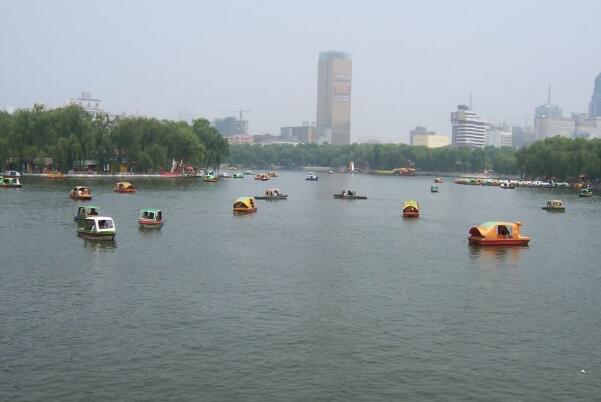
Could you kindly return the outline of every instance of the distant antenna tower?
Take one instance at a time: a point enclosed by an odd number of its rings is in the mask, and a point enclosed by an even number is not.
[[[469,100],[469,109],[472,110],[472,91],[470,91]]]
[[[551,102],[551,84],[549,80],[548,85],[548,98],[547,103],[550,104]]]

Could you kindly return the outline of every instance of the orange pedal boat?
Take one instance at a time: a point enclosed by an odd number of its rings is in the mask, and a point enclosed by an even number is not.
[[[490,221],[482,224],[478,226],[472,227],[469,231],[470,234],[469,239],[470,244],[485,246],[527,246],[531,238],[521,235],[520,230],[522,223],[520,222],[512,222]]]

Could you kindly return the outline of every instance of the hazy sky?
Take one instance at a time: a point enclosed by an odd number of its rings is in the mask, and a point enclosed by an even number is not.
[[[279,134],[279,127],[315,120],[318,52],[326,50],[350,51],[353,62],[351,141],[373,138],[385,141],[408,142],[408,131],[416,125],[425,125],[441,134],[450,134],[449,114],[460,103],[466,103],[472,90],[474,110],[487,118],[514,124],[532,118],[534,107],[546,101],[547,81],[552,81],[552,100],[563,108],[564,114],[587,111],[595,76],[601,72],[601,0],[577,1],[408,1],[167,1],[42,1],[0,0],[0,106],[27,107],[38,101],[54,108],[85,89],[101,99],[108,112],[137,112],[156,117],[177,118],[183,109],[212,120],[240,107],[253,111],[248,115],[251,134],[266,132]]]

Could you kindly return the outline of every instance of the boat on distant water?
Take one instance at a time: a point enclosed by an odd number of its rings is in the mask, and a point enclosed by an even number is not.
[[[88,205],[90,206],[82,206],[78,207],[77,215],[73,218],[75,222],[79,224],[83,224],[88,217],[92,217],[97,216],[99,215],[97,207],[92,205]]]
[[[515,189],[515,185],[512,183],[508,181],[503,181],[505,182],[501,182],[500,187],[502,189]]]
[[[521,235],[520,230],[522,223],[520,222],[510,222],[492,221],[490,222],[486,222],[478,226],[472,227],[469,231],[470,235],[468,239],[470,244],[485,246],[521,246],[528,245],[530,238]]]
[[[552,212],[565,212],[565,207],[562,201],[560,200],[551,200],[547,201],[546,205],[541,208],[543,209]]]
[[[582,188],[579,193],[579,197],[592,197],[593,195],[593,191],[588,188]]]
[[[60,179],[64,178],[64,174],[62,172],[56,171],[52,171],[48,173],[47,172],[47,177],[53,179]]]
[[[270,180],[270,176],[267,174],[259,174],[255,176],[254,180],[266,181]]]
[[[439,191],[439,190],[438,186],[434,185],[432,185],[431,188],[431,192],[434,193],[438,193]]]
[[[284,194],[278,189],[266,189],[263,196],[255,196],[254,198],[258,200],[284,200],[288,198],[288,194]]]
[[[139,211],[139,216],[138,223],[140,229],[160,229],[164,223],[163,212],[159,209],[143,209]]]
[[[114,186],[113,191],[119,193],[135,193],[136,191],[136,187],[132,184],[128,182],[119,182]]]
[[[368,198],[365,196],[357,195],[356,191],[348,190],[343,190],[341,193],[333,194],[333,197],[336,199],[357,200],[364,200]]]
[[[75,200],[84,200],[84,201],[93,199],[92,198],[91,191],[88,187],[82,186],[76,186],[71,190],[69,194],[70,198],[74,199]]]
[[[244,174],[242,173],[235,173],[233,176],[233,178],[244,178]]]
[[[114,240],[116,233],[116,228],[113,219],[110,217],[94,216],[86,218],[83,224],[83,227],[78,228],[77,232],[78,236],[89,240],[108,241]]]
[[[212,174],[208,174],[203,177],[203,182],[204,182],[212,183],[220,181],[218,180],[220,179],[216,176]]]
[[[419,217],[420,212],[420,208],[418,202],[414,200],[408,200],[404,202],[402,211],[403,217]]]
[[[240,197],[235,200],[233,207],[233,214],[242,214],[253,213],[257,211],[256,203],[253,197]]]
[[[305,180],[310,181],[318,181],[319,179],[317,175],[313,174],[313,172],[308,172],[310,173],[306,176]]]
[[[251,175],[253,174],[251,170],[247,170],[242,173],[245,175]]]
[[[219,177],[222,178],[232,178],[232,175],[230,173],[226,172],[223,172],[219,174]]]
[[[277,172],[273,171],[271,171],[267,173],[268,176],[273,178],[274,177],[278,177],[278,176]]]
[[[0,187],[5,188],[18,188],[22,187],[22,185],[19,180],[19,177],[15,176],[7,176],[9,177],[4,176],[0,176]]]
[[[437,176],[434,180],[434,183],[443,183],[443,182],[442,178],[438,177]]]

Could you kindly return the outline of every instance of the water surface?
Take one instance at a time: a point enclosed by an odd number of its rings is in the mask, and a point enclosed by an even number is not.
[[[0,401],[165,401],[220,400],[271,401],[396,401],[400,400],[481,401],[592,401],[601,395],[601,341],[600,198],[580,199],[573,191],[520,188],[513,190],[442,183],[438,194],[429,193],[433,179],[320,174],[320,182],[306,182],[302,172],[283,172],[269,183],[247,177],[206,184],[195,180],[137,180],[138,194],[112,193],[113,180],[59,180],[24,178],[22,190],[2,189],[0,230],[3,249],[0,267]],[[80,203],[67,198],[73,185],[90,185],[100,213],[114,217],[119,235],[113,245],[101,245],[78,238],[73,218]],[[523,221],[523,232],[533,238],[528,248],[483,249],[467,246],[468,227],[490,220]],[[237,196],[261,194],[266,187],[277,187],[290,195],[288,201],[258,201],[259,212],[248,216],[233,216],[231,206]],[[161,231],[139,231],[136,221],[139,208],[162,207],[167,221]],[[401,218],[401,201],[414,198],[421,202],[422,216],[414,221]],[[564,199],[566,214],[544,212],[541,207],[550,198]],[[368,196],[369,200],[334,200],[331,195],[346,188]]]

